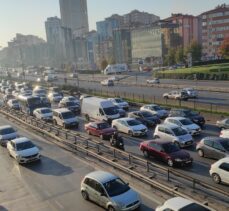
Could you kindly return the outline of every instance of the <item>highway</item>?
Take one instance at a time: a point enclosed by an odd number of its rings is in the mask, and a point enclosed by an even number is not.
[[[0,146],[0,158],[1,162],[0,169],[0,181],[1,185],[0,190],[0,211],[22,211],[26,210],[53,211],[61,211],[59,210],[73,211],[77,210],[81,211],[99,211],[104,209],[91,202],[84,201],[80,193],[80,183],[84,175],[98,168],[93,162],[86,162],[70,153],[49,142],[44,138],[27,128],[22,128],[0,115],[0,124],[3,125],[9,124],[17,128],[20,135],[31,138],[41,151],[42,157],[40,162],[32,163],[25,165],[18,165],[15,160],[9,156],[6,149]],[[134,188],[141,193],[141,195],[143,202],[142,211],[148,211],[156,207],[161,200],[148,191],[140,188],[133,182],[129,181]]]

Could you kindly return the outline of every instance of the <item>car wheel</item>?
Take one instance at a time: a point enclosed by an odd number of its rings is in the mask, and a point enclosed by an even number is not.
[[[204,152],[201,148],[200,150],[199,148],[198,153],[200,157],[204,157]]]
[[[85,191],[81,191],[82,196],[84,199],[85,200],[89,200],[89,197],[87,192]]]
[[[167,162],[167,163],[169,167],[173,167],[174,163],[173,163],[172,159],[168,159]]]
[[[90,119],[89,115],[86,114],[85,117],[88,122],[90,121]]]
[[[110,205],[110,207],[109,205],[107,210],[110,211],[115,211],[114,207]]]
[[[133,136],[133,131],[128,131],[128,134],[131,136]]]
[[[63,125],[64,129],[68,128],[67,127],[65,123]]]
[[[87,134],[90,135],[91,135],[91,134],[90,130],[86,130]]]
[[[219,175],[215,173],[213,173],[212,177],[214,182],[218,184],[221,182],[221,179]]]
[[[168,96],[165,96],[162,98],[167,99],[168,99]]]
[[[104,135],[102,133],[100,136],[100,139],[104,140]]]
[[[143,153],[143,154],[145,158],[149,158],[149,154],[148,151],[144,150]]]
[[[54,125],[57,125],[57,121],[55,120],[53,120]]]

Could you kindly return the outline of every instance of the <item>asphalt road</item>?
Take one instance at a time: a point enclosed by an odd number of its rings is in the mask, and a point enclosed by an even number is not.
[[[85,162],[53,144],[49,143],[47,140],[36,134],[27,128],[22,128],[15,124],[7,120],[1,115],[0,118],[0,125],[10,124],[18,129],[21,136],[25,136],[31,138],[41,151],[42,157],[40,162],[32,163],[25,165],[18,165],[13,158],[9,157],[6,149],[0,146],[0,158],[1,162],[0,169],[0,211],[22,211],[26,210],[41,211],[58,211],[62,210],[71,211],[79,210],[86,211],[99,211],[104,209],[91,202],[84,201],[80,193],[80,183],[84,175],[94,170],[93,164],[89,164]],[[153,196],[153,195],[137,189],[141,194],[143,201],[143,205],[141,210],[148,211],[157,206],[158,202]]]

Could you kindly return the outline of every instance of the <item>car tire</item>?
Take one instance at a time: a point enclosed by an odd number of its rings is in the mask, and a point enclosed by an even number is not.
[[[160,138],[158,135],[154,135],[154,137],[155,139]]]
[[[54,125],[57,125],[57,121],[54,119],[53,121]]]
[[[115,208],[113,206],[109,205],[107,211],[115,211]]]
[[[200,157],[204,157],[204,151],[202,149],[198,149],[198,154]]]
[[[87,134],[90,135],[91,135],[91,134],[90,130],[86,130]]]
[[[172,159],[168,159],[167,162],[167,164],[169,167],[173,167],[174,165],[174,161],[173,163]]]
[[[218,184],[221,183],[221,179],[219,175],[217,173],[213,173],[212,176],[214,182]]]
[[[102,140],[104,140],[104,135],[102,133],[100,136],[101,141]]]
[[[143,154],[145,158],[149,158],[149,154],[148,151],[144,150],[143,153]]]
[[[64,129],[68,128],[67,127],[65,123],[63,125]]]
[[[168,99],[168,96],[163,96],[164,99]]]
[[[87,192],[85,191],[81,191],[81,194],[84,200],[89,200],[89,197]]]

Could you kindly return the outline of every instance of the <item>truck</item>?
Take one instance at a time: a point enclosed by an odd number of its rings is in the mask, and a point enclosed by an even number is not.
[[[85,117],[87,121],[94,120],[101,121],[105,121],[109,123],[110,123],[115,119],[120,118],[120,115],[118,110],[112,102],[106,99],[95,97],[85,97],[87,98],[82,98],[81,103],[81,112]]]
[[[127,64],[111,64],[113,65],[109,65],[104,69],[103,73],[106,75],[113,74],[121,74],[122,72],[126,72],[128,71],[128,67]]]

